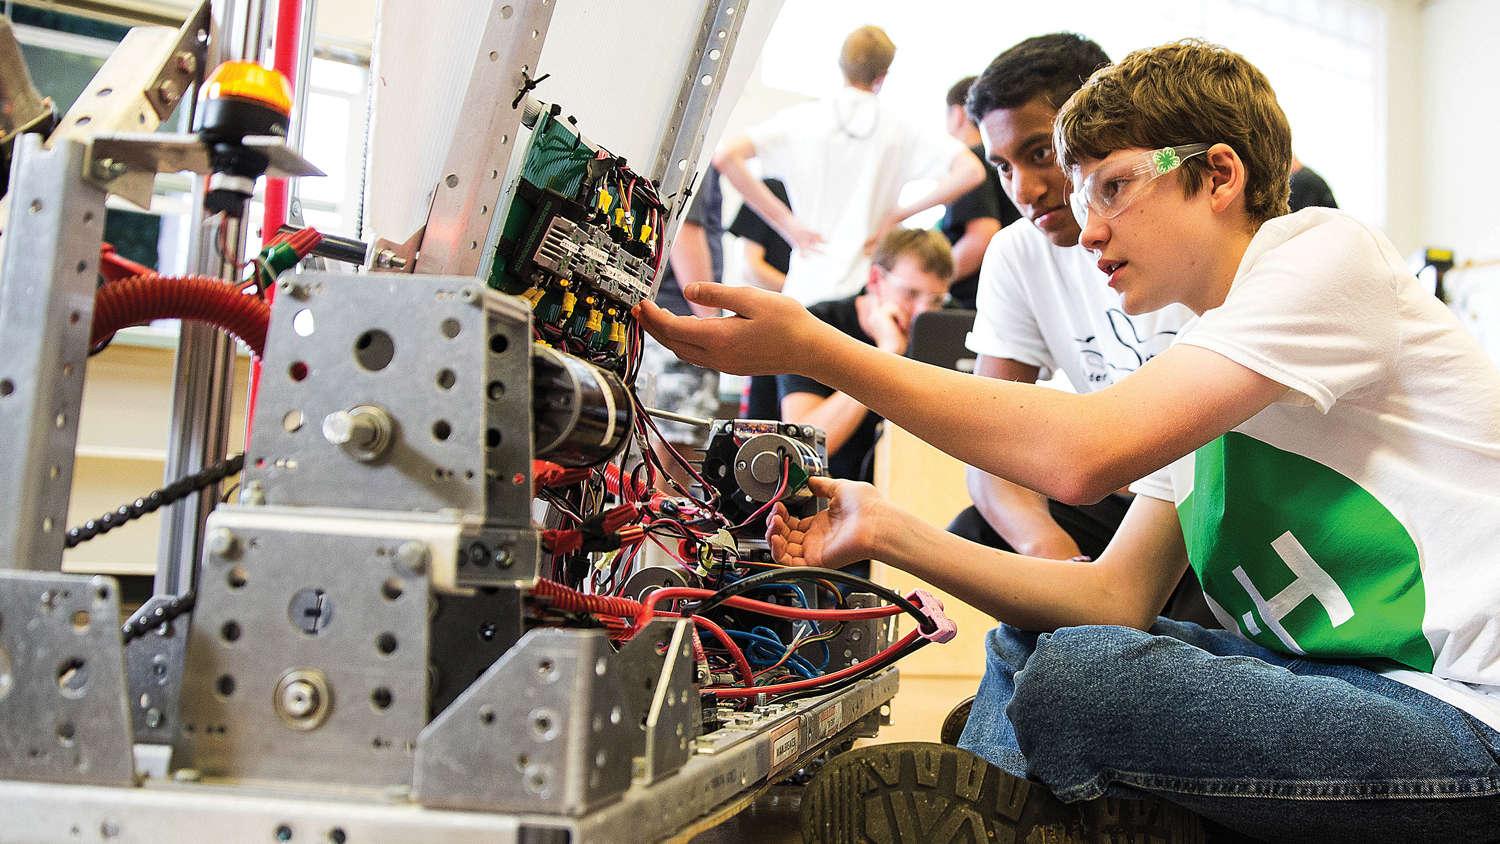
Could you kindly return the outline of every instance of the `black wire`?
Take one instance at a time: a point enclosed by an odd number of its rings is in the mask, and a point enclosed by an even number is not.
[[[803,580],[829,580],[862,587],[913,616],[924,633],[933,633],[937,630],[935,622],[904,597],[886,587],[860,576],[839,570],[813,567],[796,567],[787,569],[778,569],[747,577],[718,591],[688,612],[689,615],[703,615],[726,600],[769,583]]]
[[[872,676],[927,645],[930,640],[918,637],[908,646],[881,659],[873,661],[858,672],[843,679],[832,683],[803,690],[781,693],[770,693],[778,703],[800,698],[826,695],[844,689]]]
[[[209,466],[191,475],[181,478],[165,487],[118,509],[69,530],[65,538],[65,547],[71,548],[121,525],[218,483],[230,475],[238,473],[243,467],[244,455],[240,454]]]

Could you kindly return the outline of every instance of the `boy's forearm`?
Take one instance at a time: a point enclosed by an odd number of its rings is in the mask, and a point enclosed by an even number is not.
[[[960,154],[955,156],[948,172],[940,179],[929,193],[910,204],[898,209],[898,214],[903,220],[922,211],[941,205],[949,204],[975,188],[984,181],[984,166],[971,151],[964,149]]]
[[[1206,350],[1178,346],[1158,356],[1135,373],[1103,391],[1082,395],[966,374],[883,353],[859,341],[834,332],[816,335],[817,349],[799,357],[801,373],[848,394],[873,411],[964,463],[1071,505],[1093,503],[1218,437],[1275,400],[1286,388]]]
[[[969,492],[976,508],[986,521],[1016,552],[1024,555],[1052,559],[1067,559],[1079,556],[1081,552],[1075,540],[1053,519],[1047,497],[969,466],[966,475]]]
[[[1143,619],[1154,616],[1154,610],[1142,608],[1151,590],[1123,599],[1111,587],[1108,571],[1091,563],[1030,558],[980,546],[949,533],[895,507],[890,508],[899,515],[878,520],[874,558],[917,577],[1008,624],[1026,630],[1044,632],[1062,627],[1089,624],[1117,624],[1140,627]]]
[[[1001,228],[999,220],[991,217],[984,217],[971,220],[966,224],[964,233],[951,249],[954,262],[954,279],[966,278],[980,271],[985,253],[992,238]]]
[[[793,218],[793,212],[763,182],[750,172],[746,162],[754,156],[754,145],[746,136],[739,136],[726,143],[714,156],[713,163],[720,173],[741,195],[746,203],[768,223],[785,234]]]

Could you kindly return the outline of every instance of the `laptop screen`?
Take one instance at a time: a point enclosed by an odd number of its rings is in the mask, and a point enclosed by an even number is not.
[[[974,310],[943,309],[927,311],[917,315],[913,321],[906,357],[942,367],[970,373],[974,371],[976,355],[965,346],[966,335],[972,330],[976,315]]]

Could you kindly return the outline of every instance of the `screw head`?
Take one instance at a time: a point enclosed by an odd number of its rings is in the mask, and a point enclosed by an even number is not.
[[[282,692],[281,701],[283,710],[290,716],[294,718],[305,718],[317,709],[319,705],[319,697],[317,689],[310,683],[304,680],[296,680],[286,685]]]
[[[157,729],[161,727],[164,721],[162,711],[156,708],[151,708],[145,714],[145,722],[148,727],[152,729]]]
[[[509,568],[514,563],[514,556],[509,546],[504,546],[495,551],[493,559],[498,568]]]
[[[402,544],[398,549],[396,555],[397,561],[404,567],[416,574],[421,574],[426,571],[430,552],[425,542],[410,541]]]
[[[237,557],[238,545],[237,538],[233,532],[225,528],[217,528],[209,533],[206,544],[210,553],[215,556],[224,557]]]

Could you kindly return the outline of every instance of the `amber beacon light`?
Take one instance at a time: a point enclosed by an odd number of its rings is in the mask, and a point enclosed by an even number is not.
[[[196,133],[210,151],[212,171],[205,200],[205,208],[239,217],[253,191],[255,181],[266,169],[269,160],[265,154],[244,144],[246,136],[271,136],[286,137],[290,120],[291,90],[286,77],[279,72],[249,61],[228,61],[219,65],[204,83]]]

